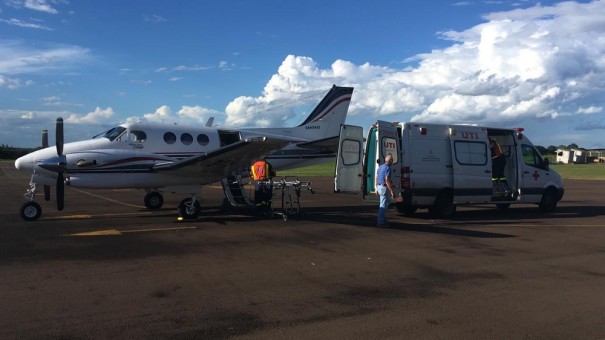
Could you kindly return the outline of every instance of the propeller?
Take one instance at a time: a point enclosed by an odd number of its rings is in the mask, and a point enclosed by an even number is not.
[[[48,130],[44,129],[43,131],[42,129],[42,148],[47,148],[48,146]],[[50,199],[50,187],[49,185],[45,185],[43,186],[44,190],[44,197],[46,201],[49,201]]]
[[[57,208],[60,212],[64,207],[64,176],[66,163],[66,159],[63,153],[64,140],[63,121],[62,117],[58,117],[56,121],[56,146],[57,154],[59,157],[59,165],[57,173],[56,192]]]
[[[66,158],[63,154],[64,141],[63,120],[60,116],[56,121],[56,146],[57,156],[42,162],[38,163],[38,166],[49,171],[55,172],[57,174],[56,187],[56,191],[57,209],[61,211],[64,207],[64,182],[66,170]],[[42,145],[48,145],[48,132],[43,130]],[[50,188],[45,185],[44,189],[45,199],[50,199]]]

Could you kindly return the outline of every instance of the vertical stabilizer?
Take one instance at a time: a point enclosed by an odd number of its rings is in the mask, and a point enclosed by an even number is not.
[[[294,128],[294,136],[299,136],[311,140],[325,139],[335,137],[339,135],[341,124],[344,124],[347,114],[350,102],[352,97],[353,87],[341,87],[334,85],[331,89],[305,120],[302,124]]]

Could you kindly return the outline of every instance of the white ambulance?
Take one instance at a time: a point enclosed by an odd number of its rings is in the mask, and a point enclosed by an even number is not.
[[[338,155],[336,165],[335,192],[362,192],[364,198],[375,199],[375,177],[379,164],[383,164],[386,154],[391,153],[394,160],[391,169],[394,188],[399,195],[396,205],[399,211],[410,216],[419,208],[428,208],[431,213],[442,218],[449,218],[455,213],[457,205],[481,204],[493,204],[500,209],[507,209],[511,204],[524,203],[537,204],[543,212],[553,212],[564,192],[561,176],[549,167],[548,159],[543,158],[521,129],[490,128],[473,125],[453,125],[379,121],[369,128],[363,153],[363,128],[355,126],[342,126]]]

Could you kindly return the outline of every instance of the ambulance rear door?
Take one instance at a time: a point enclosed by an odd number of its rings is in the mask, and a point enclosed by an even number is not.
[[[376,164],[383,164],[386,155],[390,153],[393,158],[393,163],[391,167],[391,181],[395,194],[399,195],[401,191],[401,165],[402,163],[400,149],[400,138],[398,134],[397,124],[384,121],[377,121],[377,141]],[[375,182],[373,182],[371,191],[375,193]],[[374,178],[375,177],[379,166],[375,167]]]
[[[335,184],[334,191],[340,193],[358,193],[361,191],[362,171],[363,133],[363,128],[359,126],[347,125],[342,125],[340,130],[339,145],[336,163],[334,180]]]

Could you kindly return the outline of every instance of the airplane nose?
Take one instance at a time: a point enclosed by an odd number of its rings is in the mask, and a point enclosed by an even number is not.
[[[32,163],[30,157],[26,156],[22,156],[15,161],[15,165],[16,169],[25,171],[26,170],[30,170],[32,167]]]

